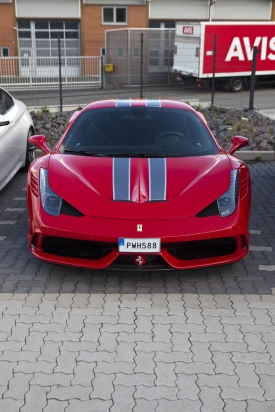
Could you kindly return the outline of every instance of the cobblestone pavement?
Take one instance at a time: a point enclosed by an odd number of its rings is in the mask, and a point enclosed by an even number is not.
[[[41,263],[30,255],[26,242],[27,220],[25,208],[25,173],[18,173],[0,195],[0,411],[15,412],[86,412],[140,412],[198,412],[255,412],[275,412],[275,254],[275,163],[255,163],[250,165],[253,181],[253,200],[251,252],[243,261],[233,265],[201,270],[145,274],[89,271]]]

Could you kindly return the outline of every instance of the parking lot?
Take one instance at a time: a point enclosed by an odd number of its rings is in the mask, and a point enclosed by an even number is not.
[[[26,173],[20,173],[0,192],[0,394],[0,410],[10,412],[99,412],[103,411],[120,412],[198,412],[275,412],[275,163],[275,162],[256,162],[249,165],[252,174],[253,194],[251,229],[251,251],[244,260],[232,265],[197,270],[144,273],[82,270],[43,263],[32,257],[27,246]]]

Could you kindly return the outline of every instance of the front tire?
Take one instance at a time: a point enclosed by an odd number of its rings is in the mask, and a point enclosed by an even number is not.
[[[26,150],[26,155],[25,166],[22,167],[23,172],[24,171],[28,171],[28,169],[30,165],[35,158],[35,147],[30,144],[28,138],[34,135],[34,133],[32,129],[29,129],[27,141]]]

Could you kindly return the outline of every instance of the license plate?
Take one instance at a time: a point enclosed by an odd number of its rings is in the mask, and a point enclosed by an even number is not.
[[[161,243],[159,238],[125,238],[119,238],[118,243],[118,248],[119,252],[144,253],[153,253],[160,252],[161,248]]]

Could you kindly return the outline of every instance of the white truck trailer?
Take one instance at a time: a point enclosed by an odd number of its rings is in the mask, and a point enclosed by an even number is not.
[[[177,73],[179,77],[186,81],[195,81],[200,86],[207,81],[212,81],[213,77],[213,73],[215,73],[215,84],[221,86],[226,90],[234,92],[239,92],[250,82],[252,67],[253,47],[257,46],[256,73],[256,79],[263,80],[275,80],[275,22],[177,22],[176,29],[174,49],[174,58],[173,71]]]

